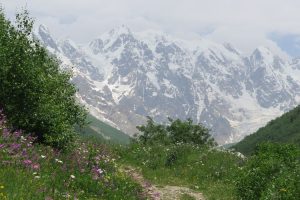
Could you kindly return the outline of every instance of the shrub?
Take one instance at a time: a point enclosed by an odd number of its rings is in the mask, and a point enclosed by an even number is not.
[[[206,128],[200,124],[193,124],[193,121],[190,119],[183,121],[179,119],[174,120],[170,118],[169,119],[170,124],[168,125],[156,124],[152,118],[148,117],[147,124],[142,126],[138,126],[137,129],[142,133],[135,139],[143,144],[152,144],[159,143],[167,145],[170,144],[184,143],[187,144],[214,146],[216,144],[214,140],[209,133],[209,129]]]
[[[22,129],[28,132],[34,133],[40,141],[62,149],[71,142],[74,137],[74,124],[84,125],[85,113],[84,108],[77,104],[75,97],[76,89],[74,85],[70,83],[71,75],[65,71],[62,71],[56,58],[50,56],[43,46],[33,39],[32,34],[33,21],[28,16],[27,11],[16,15],[16,24],[15,26],[9,21],[5,17],[1,9],[0,14],[0,61],[1,65],[0,70],[0,107],[3,108],[12,127],[16,129]]]
[[[299,161],[299,150],[296,146],[290,145],[283,145],[268,143],[266,143],[259,146],[254,156],[250,158],[246,165],[242,170],[239,180],[237,182],[237,192],[241,200],[242,199],[252,200],[263,199],[297,199],[300,195],[300,177],[299,172],[300,168]]]

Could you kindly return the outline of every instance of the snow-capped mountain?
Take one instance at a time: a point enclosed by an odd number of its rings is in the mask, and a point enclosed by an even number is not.
[[[93,40],[88,45],[80,46],[69,40],[57,42],[45,26],[39,26],[35,34],[48,49],[52,53],[60,58],[63,66],[73,70],[74,76],[73,81],[79,88],[78,97],[91,111],[96,116],[111,123],[127,133],[132,134],[136,132],[135,126],[145,122],[145,116],[152,116],[156,121],[165,122],[167,117],[178,118],[192,118],[195,122],[200,122],[211,128],[214,136],[219,143],[234,142],[251,133],[271,119],[294,107],[300,101],[300,60],[287,61],[272,53],[268,48],[258,47],[250,56],[244,56],[230,44],[220,44],[202,39],[198,41],[183,41],[159,32],[151,31],[134,33],[124,26],[119,27],[108,32]]]

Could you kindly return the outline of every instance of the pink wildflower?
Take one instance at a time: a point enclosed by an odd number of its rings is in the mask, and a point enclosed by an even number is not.
[[[24,160],[23,163],[27,166],[31,165],[32,163],[32,161],[30,160]]]
[[[32,169],[35,170],[39,170],[40,169],[40,165],[36,163],[32,165]]]

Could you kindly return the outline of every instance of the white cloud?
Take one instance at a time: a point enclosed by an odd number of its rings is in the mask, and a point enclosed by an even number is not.
[[[87,42],[93,38],[110,29],[121,24],[125,24],[135,31],[150,29],[158,29],[168,33],[177,35],[181,37],[195,38],[200,35],[219,42],[230,42],[245,52],[251,52],[256,46],[263,45],[268,45],[272,48],[277,48],[275,43],[270,41],[267,37],[270,32],[274,32],[294,34],[300,34],[300,28],[299,24],[300,18],[300,0],[150,0],[53,0],[49,1],[43,0],[5,0],[1,2],[10,16],[18,9],[27,4],[28,9],[38,22],[46,24],[57,37],[64,37],[68,36],[78,42]]]

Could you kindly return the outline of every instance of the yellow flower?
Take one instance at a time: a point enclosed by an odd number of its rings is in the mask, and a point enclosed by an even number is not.
[[[285,192],[288,191],[284,188],[281,188],[280,190],[281,192]]]
[[[0,189],[4,189],[4,186],[2,185],[0,185]]]

